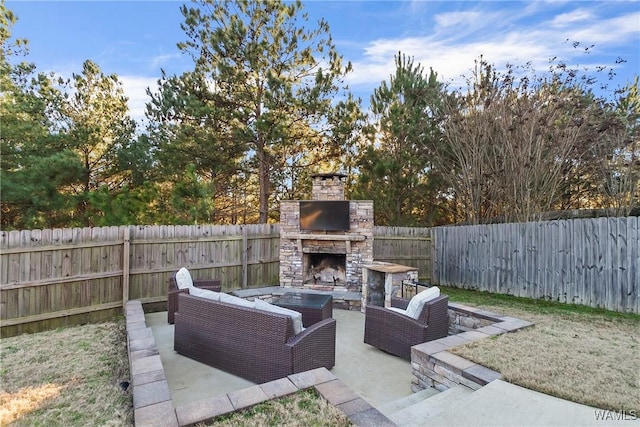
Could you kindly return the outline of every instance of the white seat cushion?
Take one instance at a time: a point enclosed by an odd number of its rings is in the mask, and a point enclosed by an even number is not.
[[[255,299],[254,303],[255,308],[264,311],[288,315],[292,320],[293,324],[294,334],[296,335],[304,330],[302,319],[302,314],[296,311],[274,305],[259,299]]]
[[[215,301],[220,301],[220,295],[222,295],[218,292],[213,291],[205,289],[198,288],[194,286],[194,287],[190,288],[189,290],[189,294],[195,296]]]
[[[415,319],[418,319],[425,303],[432,300],[436,298],[441,294],[439,288],[434,286],[424,290],[419,293],[412,298],[409,303],[406,310],[407,315]]]
[[[243,307],[252,308],[254,308],[254,303],[251,301],[246,300],[242,298],[224,293],[219,293],[220,297],[219,301]]]
[[[175,276],[175,278],[178,289],[188,289],[194,287],[192,278],[190,273],[185,267],[181,267],[178,271]]]

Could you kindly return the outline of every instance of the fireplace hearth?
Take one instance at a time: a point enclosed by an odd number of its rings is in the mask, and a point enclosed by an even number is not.
[[[363,266],[373,262],[373,201],[347,200],[348,209],[340,209],[334,213],[323,211],[322,216],[333,215],[348,216],[341,219],[340,224],[348,220],[348,226],[330,227],[319,225],[315,228],[306,221],[309,215],[309,207],[314,205],[308,201],[281,201],[280,237],[280,284],[284,287],[298,287],[318,289],[343,290],[361,292],[363,280]],[[344,201],[344,183],[345,175],[333,173],[314,175],[312,186],[312,201]],[[301,202],[305,208],[304,216],[305,220],[302,227]],[[324,209],[332,204],[316,204]],[[320,221],[315,224],[327,224],[327,221]],[[330,221],[331,226],[338,223]]]

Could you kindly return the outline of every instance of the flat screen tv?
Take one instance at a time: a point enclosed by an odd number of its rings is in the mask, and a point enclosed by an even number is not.
[[[350,230],[349,201],[344,200],[334,201],[315,200],[313,201],[300,201],[300,229],[307,231],[346,231]]]

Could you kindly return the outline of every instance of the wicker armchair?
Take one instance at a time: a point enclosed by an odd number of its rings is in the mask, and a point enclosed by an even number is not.
[[[383,307],[373,306],[366,306],[365,323],[365,331],[364,342],[396,356],[411,360],[411,347],[421,343],[445,337],[448,333],[448,295],[442,295],[425,303],[419,317],[415,319],[406,315]],[[391,298],[392,307],[406,309],[410,300],[396,297]]]
[[[210,300],[186,294],[179,294],[179,310],[175,314],[174,350],[180,354],[214,367],[244,378],[259,384],[281,378],[291,374],[322,367],[330,369],[335,365],[335,352],[336,320],[332,318],[323,320],[294,335],[291,318],[285,314],[275,313],[223,302]]]
[[[174,324],[174,314],[178,309],[179,302],[178,295],[181,293],[189,294],[188,289],[179,289],[176,282],[176,272],[173,272],[168,280],[167,306],[168,320],[168,324]],[[221,292],[221,281],[218,279],[194,279],[193,283],[196,287],[217,292]]]

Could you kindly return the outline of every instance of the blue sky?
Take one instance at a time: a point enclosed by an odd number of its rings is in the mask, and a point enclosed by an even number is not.
[[[329,24],[332,36],[340,54],[355,67],[346,80],[353,92],[367,103],[372,90],[394,71],[394,55],[399,51],[413,57],[427,69],[431,66],[444,81],[461,84],[461,74],[468,75],[479,55],[501,68],[506,63],[523,64],[529,60],[537,71],[547,70],[549,58],[556,56],[570,64],[594,70],[600,65],[615,66],[617,75],[614,86],[624,84],[640,73],[640,3],[636,1],[402,1],[331,1],[318,0],[303,2],[311,24],[323,17]],[[29,40],[30,52],[26,59],[36,64],[38,71],[51,71],[66,77],[81,71],[83,61],[90,59],[97,63],[105,73],[118,75],[130,100],[131,116],[137,120],[143,119],[146,87],[155,88],[162,67],[170,74],[177,74],[192,68],[191,59],[177,50],[176,43],[186,39],[180,27],[183,18],[178,8],[185,2],[169,1],[24,1],[8,0],[5,5],[19,17],[12,36]],[[573,41],[580,41],[582,46],[596,45],[587,53],[571,45]],[[617,57],[625,59],[626,63],[615,65]]]

